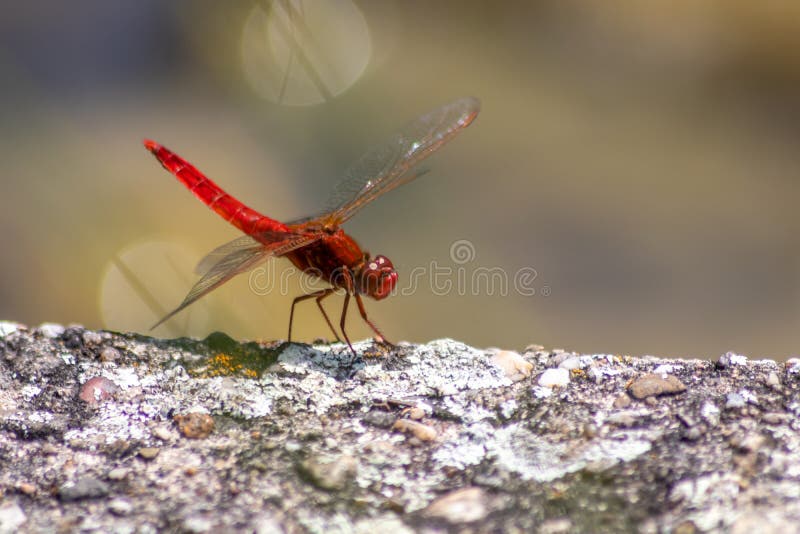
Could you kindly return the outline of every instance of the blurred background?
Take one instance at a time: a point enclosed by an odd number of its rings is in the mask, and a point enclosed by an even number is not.
[[[361,0],[64,2],[37,0],[0,7],[0,185],[0,318],[36,325],[44,320],[145,333],[160,315],[178,305],[195,280],[194,265],[206,252],[239,234],[185,190],[140,144],[146,136],[172,148],[251,207],[284,221],[318,211],[350,162],[420,114],[460,96],[480,96],[484,108],[475,123],[425,164],[433,172],[371,204],[344,227],[370,252],[390,256],[401,275],[400,289],[410,287],[412,273],[444,269],[444,281],[418,280],[413,289],[366,307],[391,340],[423,341],[448,336],[479,346],[521,348],[530,343],[594,352],[714,357],[727,350],[781,359],[797,354],[800,319],[800,149],[800,4],[795,0],[532,1],[512,3]],[[290,264],[284,259],[230,282],[155,331],[159,336],[204,335],[215,330],[246,338],[286,338],[290,300],[303,289],[295,276],[279,277]],[[330,335],[313,302],[298,307],[295,337],[306,341]],[[348,333],[356,340],[371,334],[351,307]],[[325,301],[331,317],[339,318],[342,296]],[[491,271],[492,285],[477,275]]]

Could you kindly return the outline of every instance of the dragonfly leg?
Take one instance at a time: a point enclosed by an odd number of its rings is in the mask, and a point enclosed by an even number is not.
[[[362,318],[370,327],[376,335],[376,341],[379,343],[383,343],[388,345],[393,346],[393,343],[389,342],[372,321],[368,317],[362,300],[361,295],[356,293],[355,297],[359,310],[360,314]]]
[[[357,354],[352,346],[351,342],[345,328],[347,308],[348,308],[350,297],[349,290],[345,295],[344,303],[341,316],[340,324],[340,328],[347,344],[354,356],[357,356]]]
[[[343,266],[341,272],[342,272],[345,289],[345,297],[340,322],[340,329],[347,344],[354,356],[358,355],[353,348],[345,329],[346,315],[351,293],[356,294],[354,290],[354,284],[352,274],[347,266]]]
[[[299,296],[294,299],[291,306],[289,326],[288,341],[291,342],[293,319],[295,305],[298,303],[311,298],[315,298],[318,306],[329,327],[336,338],[337,342],[341,342],[341,340],[333,326],[328,316],[321,303],[322,300],[334,292],[336,288],[329,288],[321,289],[308,294]]]
[[[338,334],[332,324],[321,302],[325,298],[335,292],[335,288],[329,288],[325,290],[324,294],[317,296],[316,301],[318,307],[326,321],[337,342],[342,342]]]

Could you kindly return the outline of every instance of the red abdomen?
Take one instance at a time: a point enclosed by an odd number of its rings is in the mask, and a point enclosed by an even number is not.
[[[285,231],[289,228],[285,224],[265,216],[247,206],[227,193],[188,162],[170,150],[150,140],[144,140],[144,146],[153,153],[165,169],[173,174],[198,198],[226,220],[247,234],[258,239],[258,234],[262,232],[275,231]]]

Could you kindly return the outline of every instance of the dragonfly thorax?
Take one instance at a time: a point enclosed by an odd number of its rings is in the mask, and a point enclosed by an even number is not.
[[[373,258],[366,257],[359,273],[359,292],[377,300],[385,299],[392,291],[397,283],[398,276],[391,261],[386,257],[382,255],[378,255]]]

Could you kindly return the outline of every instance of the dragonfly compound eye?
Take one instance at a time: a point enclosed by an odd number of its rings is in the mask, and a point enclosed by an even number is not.
[[[398,276],[391,261],[386,256],[378,255],[367,263],[363,268],[361,280],[362,280],[362,293],[363,293],[377,300],[381,300],[389,295],[395,286],[397,281]]]

